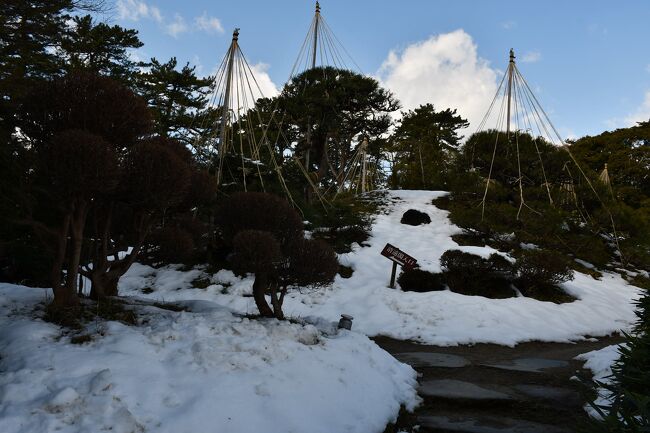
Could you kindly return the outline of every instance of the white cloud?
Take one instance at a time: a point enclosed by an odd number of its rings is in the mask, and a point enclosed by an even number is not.
[[[138,21],[141,19],[152,19],[159,23],[163,21],[163,18],[159,8],[148,4],[143,1],[137,0],[117,0],[116,4],[119,18],[132,21]]]
[[[279,90],[275,83],[271,79],[268,73],[269,65],[264,63],[258,63],[250,67],[252,71],[261,91],[262,95],[260,95],[256,87],[254,90],[255,96],[254,94],[255,99],[256,99],[263,95],[265,97],[273,97],[279,95]]]
[[[224,33],[224,30],[220,20],[215,17],[208,16],[206,11],[199,17],[195,17],[195,24],[198,29],[210,33]]]
[[[542,57],[540,52],[538,51],[534,51],[530,52],[526,52],[522,57],[521,55],[521,61],[524,63],[533,63],[537,62],[542,59],[540,58]]]
[[[644,121],[648,121],[650,118],[650,90],[645,92],[644,100],[642,103],[634,112],[624,118],[625,126],[632,126],[639,122]]]
[[[506,30],[510,30],[516,27],[517,25],[518,24],[514,21],[510,20],[511,21],[508,21],[501,23],[501,27]]]
[[[491,68],[488,62],[477,55],[477,47],[469,34],[461,29],[453,32],[432,36],[426,40],[414,43],[399,52],[391,50],[378,73],[382,85],[393,91],[405,109],[412,109],[424,103],[432,103],[439,109],[456,108],[460,114],[470,121],[469,133],[473,132],[483,117],[497,89],[497,71]]]
[[[183,17],[179,14],[175,14],[174,19],[172,22],[165,25],[165,29],[168,34],[176,38],[178,35],[187,31],[188,27]]]
[[[645,69],[646,71],[646,72],[650,73],[650,64],[648,64]]]
[[[197,76],[202,76],[204,71],[203,65],[200,58],[197,54],[194,54],[191,60],[191,64],[194,65]]]

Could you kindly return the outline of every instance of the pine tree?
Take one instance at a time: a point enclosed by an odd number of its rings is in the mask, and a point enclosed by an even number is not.
[[[211,77],[199,78],[196,74],[196,67],[185,64],[181,69],[177,71],[177,60],[174,56],[167,63],[161,63],[156,58],[151,59],[149,70],[141,74],[138,80],[139,93],[144,97],[152,110],[156,132],[162,137],[173,137],[187,144],[193,144],[196,135],[202,133],[202,125],[194,119],[202,117],[198,114],[206,109],[208,101],[207,97],[212,79]]]
[[[283,111],[284,122],[297,132],[295,153],[303,159],[306,169],[314,174],[316,183],[341,185],[351,161],[364,134],[372,144],[386,134],[392,122],[389,114],[399,109],[399,103],[391,92],[381,87],[375,79],[350,71],[327,66],[310,69],[293,78],[285,87],[279,98],[279,108]],[[378,149],[370,147],[371,156],[378,156]]]
[[[139,40],[137,30],[123,28],[117,25],[111,26],[104,23],[95,23],[90,15],[73,17],[72,22],[63,36],[58,54],[65,61],[66,69],[86,69],[97,74],[109,76],[127,83],[133,80],[139,62],[134,61],[129,55],[129,50],[141,47],[143,43]]]
[[[427,104],[404,113],[401,122],[391,137],[389,149],[393,157],[393,173],[390,180],[393,187],[422,189],[431,188],[444,188],[446,175],[450,164],[460,145],[462,138],[459,134],[459,130],[468,127],[469,123],[453,110],[436,111],[432,104]]]
[[[54,52],[66,27],[65,22],[74,5],[72,0],[6,0],[1,3],[0,10],[0,118],[3,124],[3,141],[8,140],[16,125],[15,115],[18,111],[21,99],[37,81],[50,77],[59,73],[61,69],[61,63]]]

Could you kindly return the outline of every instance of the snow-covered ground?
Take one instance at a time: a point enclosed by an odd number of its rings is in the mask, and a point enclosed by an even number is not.
[[[427,191],[390,191],[386,211],[376,216],[367,247],[356,246],[352,252],[341,256],[339,261],[355,269],[350,279],[337,278],[331,287],[313,290],[305,288],[290,292],[285,299],[284,312],[291,317],[319,316],[334,322],[343,312],[354,316],[354,329],[371,336],[382,335],[440,345],[450,345],[487,342],[512,346],[521,342],[533,340],[562,342],[579,340],[589,336],[602,336],[627,328],[635,321],[633,301],[639,297],[639,289],[630,285],[617,273],[604,273],[600,281],[576,271],[574,280],[563,284],[566,291],[579,300],[559,305],[523,297],[498,299],[462,295],[448,291],[423,293],[405,292],[388,288],[391,262],[379,254],[386,243],[391,243],[417,259],[423,269],[438,272],[440,256],[448,249],[457,249],[485,256],[498,251],[486,246],[459,246],[450,236],[461,231],[448,220],[448,212],[437,208],[430,202],[446,193]],[[171,266],[156,270],[147,266],[135,265],[120,282],[121,293],[163,300],[200,299],[211,300],[243,313],[254,313],[256,309],[252,298],[241,295],[251,293],[252,278],[239,279],[227,270],[210,276],[199,270],[182,272]],[[400,224],[402,213],[411,208],[428,213],[432,220],[431,224],[414,227]],[[213,284],[204,289],[192,288],[191,282],[198,277],[210,279]],[[142,287],[156,287],[155,292],[143,295]]]
[[[417,403],[415,370],[396,360],[361,333],[342,331],[336,335],[324,336],[313,325],[243,318],[212,302],[200,301],[186,302],[189,312],[175,312],[144,305],[137,307],[141,325],[129,326],[116,322],[99,321],[86,329],[96,337],[90,343],[76,344],[59,327],[35,318],[35,308],[45,300],[45,290],[0,283],[0,433],[83,433],[107,431],[118,433],[152,432],[195,433],[213,431],[239,433],[258,432],[342,432],[379,433],[396,416],[401,404],[412,409]]]
[[[120,281],[120,294],[141,299],[182,302],[190,311],[175,312],[148,305],[137,305],[140,326],[129,326],[116,322],[97,321],[84,331],[96,336],[90,343],[72,344],[71,334],[39,319],[35,307],[44,302],[47,291],[0,283],[0,433],[62,432],[195,432],[381,432],[402,405],[412,409],[417,403],[415,371],[379,348],[366,336],[383,335],[441,345],[487,342],[510,345],[529,340],[569,341],[607,334],[628,328],[635,320],[633,302],[640,292],[617,274],[605,273],[599,281],[580,273],[563,287],[579,300],[561,305],[520,297],[496,300],[447,292],[416,293],[387,288],[391,264],[379,251],[389,242],[415,257],[424,270],[440,271],[439,259],[444,251],[455,248],[486,256],[496,251],[489,247],[459,247],[450,237],[460,230],[449,222],[447,214],[430,203],[443,192],[397,191],[389,193],[389,204],[374,221],[368,247],[355,246],[352,253],[340,257],[341,262],[355,269],[350,279],[337,278],[330,287],[319,289],[303,288],[291,291],[285,300],[284,312],[301,323],[247,319],[235,313],[256,313],[251,296],[252,277],[240,278],[225,269],[211,276],[202,268],[185,271],[172,265],[157,269],[136,263]],[[411,207],[428,213],[433,223],[417,227],[401,225],[401,215]],[[353,332],[330,330],[343,312],[354,316]],[[192,287],[199,278],[211,282],[204,288]]]
[[[584,368],[591,370],[594,380],[606,384],[611,383],[612,366],[620,358],[619,345],[611,345],[600,349],[582,354],[576,357],[577,360],[585,361]],[[603,388],[598,389],[598,395],[594,403],[598,406],[602,406],[609,403],[610,396],[610,392]],[[585,405],[585,410],[593,417],[600,418],[598,412],[590,405]]]

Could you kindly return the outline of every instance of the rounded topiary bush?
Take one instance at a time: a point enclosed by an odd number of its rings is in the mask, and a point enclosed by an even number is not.
[[[569,266],[568,260],[560,254],[550,251],[534,249],[535,250],[524,250],[518,258],[516,265],[516,277],[514,281],[515,286],[520,290],[523,295],[544,301],[549,301],[557,303],[568,302],[576,300],[557,285],[573,279],[573,272]]]
[[[187,263],[191,261],[194,251],[195,245],[191,234],[187,231],[179,227],[167,226],[152,234],[152,243],[154,246],[152,253],[152,258],[157,261],[168,263]]]
[[[323,241],[304,238],[303,225],[300,215],[287,201],[272,195],[263,193],[241,192],[233,195],[220,203],[215,212],[215,220],[220,236],[219,243],[224,248],[224,252],[231,251],[230,258],[234,270],[240,273],[254,273],[253,296],[261,316],[283,319],[282,304],[288,289],[296,285],[324,285],[332,282],[339,268],[337,256],[333,249]],[[266,294],[271,297],[271,307],[267,303]]]
[[[260,230],[272,233],[283,248],[295,239],[303,237],[303,223],[299,213],[293,208],[289,202],[277,196],[265,193],[255,192],[238,192],[227,198],[220,201],[215,210],[215,223],[220,230],[222,239],[227,245],[231,245],[233,239],[238,232],[245,230]]]
[[[444,277],[441,273],[434,273],[415,268],[402,271],[397,280],[399,285],[403,291],[423,292],[438,291],[446,289]]]
[[[300,238],[291,243],[288,254],[289,266],[285,277],[290,284],[301,285],[323,285],[332,282],[339,269],[339,264],[336,254],[331,246],[324,241],[316,239],[308,239]]]
[[[400,222],[404,224],[415,226],[432,223],[428,214],[414,209],[408,209],[403,215]]]
[[[466,295],[475,295],[498,299],[512,297],[516,295],[512,287],[512,282],[514,275],[514,266],[504,257],[498,254],[492,254],[488,259],[458,250],[449,250],[442,255],[440,263],[444,271],[443,274],[447,284],[452,291]]]

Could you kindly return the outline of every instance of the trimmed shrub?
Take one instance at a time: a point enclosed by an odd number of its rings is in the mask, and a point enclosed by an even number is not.
[[[446,287],[443,274],[439,273],[434,273],[415,268],[416,269],[403,270],[398,277],[397,282],[403,291],[424,292],[437,291],[444,290]]]
[[[403,224],[415,226],[432,223],[428,214],[414,209],[408,209],[403,215],[400,222]]]
[[[337,257],[333,249],[325,242],[321,240],[311,240],[302,238],[294,241],[289,247],[288,255],[289,263],[289,267],[284,277],[287,283],[299,285],[322,284],[327,284],[333,281],[339,267]]]
[[[257,230],[246,230],[238,233],[233,240],[233,252],[232,261],[236,270],[241,273],[252,272],[256,273],[271,272],[274,270],[274,263],[279,262],[282,256],[279,243],[271,233]]]
[[[516,267],[516,276],[514,283],[524,296],[526,296],[545,301],[551,301],[557,303],[574,301],[575,300],[557,285],[563,282],[568,281],[573,279],[573,274],[568,261],[563,255],[548,251],[534,249],[536,250],[523,250],[517,260]]]
[[[468,295],[476,295],[498,299],[516,296],[511,286],[514,266],[500,254],[492,254],[488,259],[458,250],[448,250],[441,256],[441,265],[444,270],[443,274],[450,289],[457,293]]]
[[[216,220],[222,237],[221,242],[225,249],[232,248],[231,260],[235,270],[240,273],[254,272],[253,296],[261,316],[283,319],[282,304],[289,285],[327,284],[333,280],[339,268],[336,254],[328,244],[319,240],[309,240],[304,238],[302,221],[297,211],[292,208],[288,202],[278,197],[263,193],[237,193],[220,205],[216,213]],[[271,298],[271,308],[264,297],[268,293]]]
[[[152,254],[154,260],[170,263],[186,263],[191,260],[194,252],[195,244],[191,234],[182,228],[166,226],[152,235],[152,243],[157,247]]]
[[[281,198],[267,193],[249,192],[239,192],[220,202],[215,211],[215,223],[219,227],[223,241],[228,245],[232,245],[233,237],[242,230],[260,230],[272,233],[283,248],[295,239],[303,236],[303,225],[301,217],[291,206],[289,202]]]

